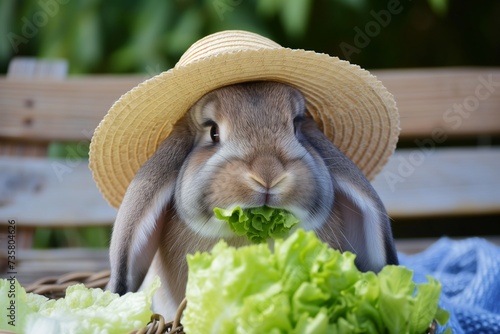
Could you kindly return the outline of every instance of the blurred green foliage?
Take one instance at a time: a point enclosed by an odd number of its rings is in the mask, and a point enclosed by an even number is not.
[[[99,248],[108,247],[111,235],[112,227],[83,227],[79,228],[73,227],[75,228],[54,229],[48,228],[37,228],[35,232],[33,243],[33,247],[41,249],[63,247],[74,247]]]
[[[226,29],[245,29],[265,35],[288,47],[310,49],[339,56],[367,68],[379,68],[441,66],[498,65],[500,57],[500,1],[432,0],[421,1],[401,0],[146,0],[141,1],[129,0],[1,0],[0,8],[0,71],[6,71],[9,60],[15,56],[62,57],[70,60],[70,73],[146,73],[150,76],[174,66],[180,56],[193,42],[210,33]],[[402,10],[396,14],[391,14],[383,25],[375,18],[395,4]],[[364,40],[358,36],[360,31],[366,33],[370,25],[372,29]],[[348,54],[344,48],[348,44],[358,51]]]
[[[86,141],[84,142],[53,142],[49,144],[47,156],[50,158],[79,159],[79,158],[88,159],[89,157],[89,152],[90,142]]]

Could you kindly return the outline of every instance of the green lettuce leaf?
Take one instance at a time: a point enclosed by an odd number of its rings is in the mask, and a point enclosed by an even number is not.
[[[265,206],[256,208],[242,209],[238,206],[232,210],[228,210],[215,207],[214,212],[216,218],[228,222],[230,227],[238,236],[242,236],[246,235],[249,240],[254,243],[260,243],[270,238],[272,239],[283,238],[287,236],[291,228],[299,222],[291,213],[285,210]]]
[[[423,333],[433,319],[439,318],[441,324],[447,323],[446,312],[438,307],[440,288],[439,282],[429,277],[429,283],[416,284],[412,281],[413,273],[407,268],[400,266],[387,266],[378,274],[371,272],[361,273],[354,264],[355,255],[349,252],[341,253],[318,240],[314,233],[298,229],[285,240],[275,240],[273,252],[265,243],[238,248],[229,247],[224,241],[219,242],[210,253],[196,253],[187,257],[189,270],[186,296],[188,301],[182,322],[186,333],[315,333]]]
[[[22,333],[28,317],[32,314],[38,312],[43,305],[49,301],[49,299],[43,296],[26,292],[16,279],[11,280],[5,279],[0,279],[0,309],[7,312],[6,316],[0,317],[0,330],[6,330],[14,332]]]
[[[150,309],[153,295],[160,285],[160,281],[157,276],[152,284],[142,292],[128,293],[123,296],[96,288],[87,288],[82,284],[73,285],[67,288],[65,297],[57,300],[51,299],[32,293],[27,293],[15,280],[15,304],[16,308],[15,317],[15,326],[10,325],[3,316],[0,321],[0,329],[12,331],[19,333],[102,333],[111,334],[126,333],[144,326],[149,322],[152,313]],[[3,310],[10,301],[7,294],[10,289],[10,281],[3,278],[0,282],[0,305]]]

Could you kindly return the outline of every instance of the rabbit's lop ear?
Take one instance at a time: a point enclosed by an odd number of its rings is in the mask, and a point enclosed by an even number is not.
[[[397,264],[398,260],[393,240],[389,218],[381,201],[370,183],[356,165],[325,137],[312,119],[306,117],[301,128],[301,132],[312,147],[321,157],[329,171],[334,191],[334,198],[330,221],[325,224],[340,224],[338,228],[325,226],[321,231],[340,231],[336,238],[342,251],[351,251],[357,255],[356,264],[360,270],[367,271],[367,270],[378,271],[386,264]]]
[[[189,153],[193,144],[193,137],[186,119],[182,119],[174,127],[172,132],[147,162],[141,167],[128,187],[114,223],[110,249],[111,278],[107,288],[117,293],[123,294],[129,291],[137,291],[141,284],[151,264],[153,258],[158,248],[166,212],[173,209],[173,197],[177,176],[186,157]]]
[[[389,264],[399,264],[394,246],[393,241],[389,218],[384,208],[375,192],[364,185],[360,185],[360,178],[355,177],[347,178],[340,175],[335,177],[334,182],[335,191],[334,208],[333,213],[335,217],[341,217],[341,229],[344,235],[339,238],[340,245],[343,251],[347,250],[357,254],[356,264],[359,269],[365,271],[371,270],[377,272],[381,270],[384,265]],[[368,182],[366,179],[362,181]]]

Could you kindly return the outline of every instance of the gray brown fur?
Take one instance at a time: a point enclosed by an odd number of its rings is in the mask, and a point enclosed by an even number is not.
[[[110,255],[112,272],[109,288],[122,294],[128,291],[135,291],[155,275],[162,277],[162,286],[154,302],[154,310],[170,318],[183,297],[187,277],[186,254],[209,249],[222,237],[235,246],[248,243],[243,237],[235,237],[225,223],[215,220],[212,208],[255,207],[266,205],[287,209],[301,219],[300,227],[317,231],[319,237],[333,247],[358,253],[357,264],[362,270],[378,270],[387,263],[397,264],[389,221],[383,205],[370,184],[357,167],[328,140],[307,115],[303,96],[299,91],[287,85],[271,82],[254,82],[229,86],[214,91],[201,98],[175,126],[172,133],[161,145],[157,151],[141,168],[129,186],[117,216],[113,232]],[[216,123],[220,131],[220,143],[210,141],[210,127]]]

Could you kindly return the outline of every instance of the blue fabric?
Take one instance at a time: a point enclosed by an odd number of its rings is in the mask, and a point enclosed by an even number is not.
[[[440,301],[440,306],[449,311],[451,316],[449,325],[454,333],[460,334],[464,333],[489,334],[500,333],[500,247],[479,238],[470,238],[457,241],[446,238],[442,238],[423,252],[411,256],[400,254],[400,264],[414,270],[415,274],[414,279],[416,283],[426,281],[425,275],[430,275],[442,282],[442,295]],[[441,327],[439,332],[445,331]]]

